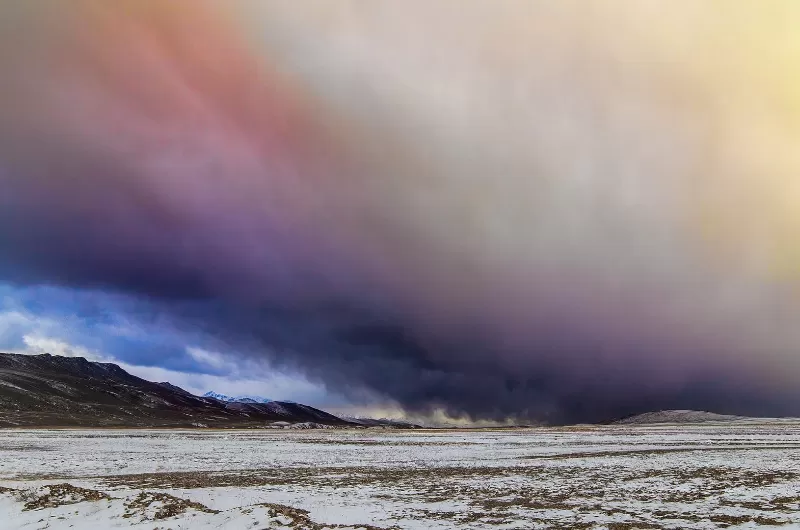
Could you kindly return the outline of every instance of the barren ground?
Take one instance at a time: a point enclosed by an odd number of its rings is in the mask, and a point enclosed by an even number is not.
[[[586,427],[506,430],[446,431],[362,431],[64,430],[0,430],[0,528],[100,529],[122,527],[154,529],[220,528],[225,529],[380,529],[483,528],[626,529],[800,528],[800,424],[788,422],[737,422],[732,424]]]

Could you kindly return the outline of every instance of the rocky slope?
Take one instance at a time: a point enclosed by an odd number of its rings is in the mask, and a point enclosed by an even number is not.
[[[83,358],[54,356],[46,354],[35,356],[0,353],[0,427],[27,426],[104,426],[154,427],[159,426],[190,427],[197,426],[220,427],[259,427],[280,424],[313,424],[333,426],[351,426],[355,425],[318,409],[300,404],[279,402],[261,403],[231,403],[211,398],[199,397],[168,383],[154,383],[131,375],[115,364],[91,362]]]

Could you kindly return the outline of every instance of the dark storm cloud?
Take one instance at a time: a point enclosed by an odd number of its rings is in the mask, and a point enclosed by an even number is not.
[[[793,142],[764,141],[785,136],[772,108],[747,108],[748,94],[765,92],[754,65],[709,71],[714,49],[726,49],[728,33],[705,35],[705,10],[661,20],[664,35],[642,36],[654,14],[631,2],[627,15],[642,25],[618,26],[617,7],[586,14],[575,2],[525,9],[442,2],[422,21],[414,9],[383,4],[311,9],[269,3],[267,15],[255,4],[184,2],[75,0],[70,9],[0,2],[0,281],[17,285],[53,284],[79,293],[91,289],[137,301],[86,305],[76,311],[88,321],[110,313],[163,330],[150,338],[108,340],[98,345],[144,359],[178,363],[181,339],[202,336],[233,356],[269,358],[273,365],[324,382],[333,390],[358,396],[364,389],[417,413],[438,410],[476,418],[598,421],[659,408],[698,408],[730,413],[799,414],[796,301],[792,251],[783,238],[795,221],[785,178],[794,166]],[[686,57],[681,34],[703,53]],[[758,138],[743,133],[751,122],[761,126]],[[726,93],[721,103],[708,94]]]

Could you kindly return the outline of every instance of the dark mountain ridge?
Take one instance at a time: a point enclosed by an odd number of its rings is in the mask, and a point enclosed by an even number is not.
[[[28,426],[57,427],[262,427],[278,422],[292,424],[297,423],[347,427],[356,425],[315,408],[295,403],[279,402],[263,403],[227,403],[216,399],[199,397],[169,383],[154,383],[132,375],[115,364],[89,361],[81,357],[65,357],[49,355],[25,355],[0,353],[0,427],[24,427]]]

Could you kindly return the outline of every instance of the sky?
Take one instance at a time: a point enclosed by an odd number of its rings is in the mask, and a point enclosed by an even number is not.
[[[550,2],[459,0],[393,2],[232,0],[76,0],[65,2],[0,0],[0,350],[36,353],[47,351],[113,361],[143,377],[169,380],[197,393],[257,394],[324,407],[373,408],[483,420],[602,421],[649,410],[677,408],[755,415],[800,415],[800,241],[800,76],[800,8],[794,0],[673,2],[631,0]]]

